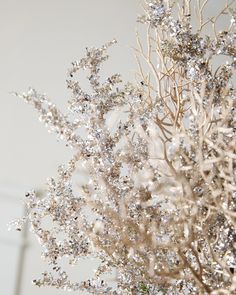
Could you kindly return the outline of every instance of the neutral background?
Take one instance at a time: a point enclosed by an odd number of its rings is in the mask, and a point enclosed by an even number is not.
[[[1,137],[0,156],[0,250],[0,295],[55,295],[66,294],[66,292],[52,289],[42,289],[32,286],[31,281],[36,277],[47,267],[40,259],[40,249],[37,243],[31,235],[25,236],[21,233],[7,232],[7,223],[12,219],[21,216],[23,212],[23,199],[24,191],[32,188],[43,189],[46,178],[55,175],[58,165],[67,161],[73,153],[61,142],[57,142],[55,137],[47,132],[44,126],[39,123],[36,112],[22,101],[10,93],[13,91],[22,92],[27,90],[30,86],[48,95],[62,110],[66,108],[66,102],[70,94],[66,89],[66,73],[71,62],[84,56],[86,46],[94,46],[98,47],[114,38],[120,43],[109,51],[111,57],[106,67],[109,73],[120,72],[126,81],[132,79],[135,68],[135,61],[133,53],[130,47],[135,44],[135,24],[136,16],[141,10],[140,4],[141,0],[39,0],[0,0],[0,133]],[[85,262],[82,267],[78,267],[77,277],[82,277],[91,272],[92,262]],[[220,0],[211,0],[207,10],[213,14],[224,1]]]

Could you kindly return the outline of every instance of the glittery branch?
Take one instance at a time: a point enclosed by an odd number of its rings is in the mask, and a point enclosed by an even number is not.
[[[74,149],[75,155],[66,166],[59,166],[57,178],[48,179],[47,191],[41,199],[33,192],[26,193],[27,214],[32,230],[43,246],[42,256],[52,266],[52,271],[43,273],[42,278],[33,282],[40,287],[46,285],[69,290],[85,289],[92,294],[151,294],[234,294],[236,290],[236,254],[235,250],[236,234],[236,132],[236,93],[233,81],[236,65],[235,11],[230,4],[226,5],[219,14],[208,19],[203,18],[207,1],[196,1],[198,20],[196,30],[191,27],[192,15],[190,0],[183,0],[179,6],[170,0],[152,0],[144,5],[145,14],[137,20],[147,26],[147,44],[143,44],[142,38],[137,33],[137,46],[135,53],[139,70],[136,77],[139,82],[123,84],[119,74],[115,74],[102,81],[99,75],[101,65],[108,59],[107,50],[115,41],[109,43],[100,48],[87,49],[85,57],[73,63],[68,75],[67,85],[72,95],[68,105],[69,113],[64,115],[44,96],[32,90],[20,96],[37,109],[43,122]],[[73,265],[83,257],[97,257],[101,261],[93,279],[72,283],[60,264],[61,257],[67,257]],[[79,82],[80,71],[86,71],[91,88],[90,93],[85,92]],[[217,32],[216,25],[222,15],[230,17],[228,30]],[[85,184],[77,185],[76,178],[80,169],[87,172],[88,180]],[[115,287],[103,279],[103,275],[116,270]],[[51,229],[44,228],[45,218],[51,219]],[[19,231],[25,219],[13,222]],[[219,67],[215,69],[215,58],[226,57],[227,61],[218,60]],[[209,36],[204,34],[205,27],[212,31]]]

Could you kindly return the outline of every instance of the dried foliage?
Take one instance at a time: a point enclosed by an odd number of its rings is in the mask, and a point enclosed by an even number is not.
[[[84,58],[71,64],[67,84],[73,95],[69,103],[70,114],[64,115],[44,96],[32,89],[20,96],[37,109],[43,122],[70,146],[76,153],[67,166],[59,167],[57,179],[49,179],[47,194],[39,199],[34,192],[27,193],[28,218],[32,229],[43,246],[42,256],[52,265],[52,272],[45,272],[40,280],[34,280],[37,286],[47,285],[70,290],[85,289],[93,294],[236,294],[236,157],[235,116],[236,92],[233,81],[236,65],[236,14],[232,3],[225,6],[219,15],[206,19],[204,12],[209,1],[193,1],[197,11],[192,10],[190,1],[153,0],[144,4],[145,14],[137,19],[147,26],[147,43],[143,42],[137,33],[138,46],[135,51],[139,68],[138,83],[122,84],[118,73],[102,82],[99,75],[101,64],[108,59],[106,50],[114,41],[98,49],[88,49]],[[63,255],[69,258],[71,263],[75,263],[82,257],[98,257],[101,262],[93,279],[83,282],[72,282],[60,266],[60,259]],[[80,187],[72,186],[72,177],[81,164],[89,174],[89,181]],[[87,71],[92,93],[84,93],[75,75],[83,70]],[[117,285],[113,288],[102,279],[102,275],[114,269],[117,271]],[[221,31],[216,30],[219,18],[228,16],[229,27]],[[42,222],[47,215],[54,221],[51,230],[43,229]],[[112,128],[109,120],[115,113],[120,115],[120,121]],[[193,15],[197,12],[198,27],[192,28]],[[58,239],[57,234],[63,232],[65,239]]]

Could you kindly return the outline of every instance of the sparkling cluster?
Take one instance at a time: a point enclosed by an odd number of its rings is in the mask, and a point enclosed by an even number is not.
[[[172,1],[153,0],[145,5],[146,14],[138,19],[148,27],[146,52],[138,35],[136,52],[139,68],[139,84],[123,84],[120,75],[115,74],[103,81],[100,76],[100,66],[108,59],[107,50],[115,41],[109,43],[100,48],[87,49],[85,57],[73,63],[68,75],[67,85],[72,94],[69,104],[69,114],[63,114],[44,96],[32,89],[19,96],[36,108],[40,114],[40,120],[75,150],[75,155],[66,166],[59,166],[57,178],[49,178],[47,191],[41,199],[33,192],[26,193],[27,217],[42,246],[42,255],[52,267],[51,272],[45,272],[40,279],[33,282],[38,286],[47,285],[68,290],[84,289],[93,294],[151,294],[236,294],[236,110],[236,92],[233,82],[236,65],[236,54],[235,11],[228,4],[218,16],[204,20],[204,8],[207,2],[198,1],[199,27],[192,29],[191,4],[186,0],[179,6]],[[93,279],[81,282],[72,282],[60,265],[61,257],[67,257],[72,265],[84,257],[97,257],[101,261]],[[90,94],[84,91],[76,77],[81,71],[87,71],[91,89]],[[74,186],[77,169],[82,167],[87,171],[88,181],[79,187]],[[224,14],[229,15],[229,29],[216,32],[217,20]],[[115,287],[104,280],[103,275],[115,270],[117,274]],[[228,60],[215,69],[215,60],[223,56]],[[45,218],[51,218],[52,227],[45,230],[43,223]],[[202,33],[207,26],[214,28],[209,36]],[[14,222],[19,231],[23,220]],[[112,118],[118,116],[119,121],[111,124]],[[176,19],[176,8],[179,15]],[[63,238],[58,236],[63,233]]]

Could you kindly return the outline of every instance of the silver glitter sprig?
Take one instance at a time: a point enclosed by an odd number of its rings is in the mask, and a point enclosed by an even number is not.
[[[228,3],[218,15],[208,19],[204,18],[204,11],[207,1],[197,1],[198,25],[192,29],[192,13],[190,1],[185,0],[179,5],[170,0],[152,0],[144,5],[145,14],[138,19],[147,26],[147,45],[143,46],[142,38],[137,34],[137,46],[135,50],[139,71],[137,75],[138,83],[123,84],[119,74],[115,74],[102,81],[100,77],[100,67],[108,59],[107,50],[115,41],[98,48],[86,49],[85,57],[73,63],[68,73],[67,87],[71,92],[67,114],[63,114],[46,97],[33,90],[19,96],[36,108],[42,121],[54,132],[75,150],[75,155],[67,165],[59,167],[57,177],[48,180],[46,193],[40,198],[33,192],[26,193],[27,215],[24,220],[14,221],[15,226],[19,231],[26,218],[30,222],[32,230],[42,245],[42,257],[49,263],[52,270],[44,273],[40,279],[33,282],[38,286],[52,286],[69,290],[86,290],[92,294],[151,294],[234,294],[236,290],[236,220],[236,135],[236,92],[233,80],[235,73],[235,10]],[[74,265],[83,257],[97,257],[100,262],[93,279],[82,282],[71,282],[68,274],[62,268],[59,261],[65,256]],[[79,82],[80,71],[86,71],[91,88],[89,93],[85,92]],[[77,170],[82,169],[87,171],[88,182],[75,187]],[[222,15],[229,17],[229,29],[218,32],[215,26]],[[104,279],[104,275],[116,271],[116,287]],[[228,62],[219,61],[220,65],[215,69],[215,59],[226,57]],[[45,228],[44,222],[47,218],[51,220],[51,228]],[[203,32],[207,26],[211,28],[208,36]],[[112,117],[118,117],[118,121],[113,123]]]

